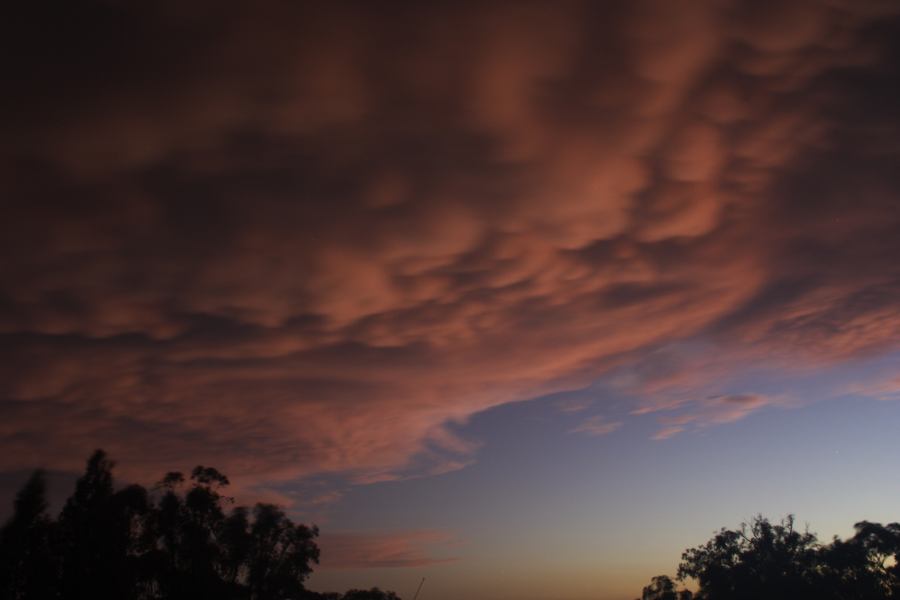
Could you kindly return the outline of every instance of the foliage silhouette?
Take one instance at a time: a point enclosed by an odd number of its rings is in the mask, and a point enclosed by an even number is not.
[[[49,515],[44,472],[35,471],[15,498],[13,514],[0,530],[0,600],[56,600],[72,598],[99,600],[184,600],[200,598],[231,600],[399,600],[396,594],[375,588],[337,593],[315,593],[303,586],[319,559],[318,528],[293,523],[279,507],[261,502],[253,507],[232,506],[234,500],[224,494],[229,478],[212,467],[197,466],[188,479],[180,472],[168,472],[150,491],[136,484],[116,489],[112,473],[114,463],[99,449],[89,459],[85,470],[56,520]],[[793,515],[774,523],[759,515],[735,530],[721,529],[707,543],[684,551],[677,573],[679,581],[695,580],[697,592],[676,589],[676,581],[665,575],[656,576],[642,591],[642,600],[900,600],[900,523],[880,524],[861,520],[850,538],[821,545],[813,532],[796,530]]]
[[[652,577],[651,583],[643,588],[641,600],[691,600],[692,594],[686,590],[676,591],[675,583],[669,576],[663,575]]]
[[[735,530],[721,529],[707,543],[684,551],[678,570],[678,580],[696,580],[698,590],[693,597],[697,600],[900,600],[900,523],[884,525],[863,521],[855,525],[856,535],[846,540],[835,539],[829,544],[820,544],[813,532],[796,530],[793,515],[774,524],[760,515],[743,525]],[[657,576],[643,590],[643,600],[672,600],[692,597],[688,591],[675,592],[674,581],[665,576]]]
[[[46,487],[43,471],[35,471],[18,494],[14,504],[14,514],[0,531],[0,588],[4,599],[35,598],[50,598],[56,594],[55,560],[53,555],[51,538],[52,534],[51,521],[47,515]]]
[[[355,589],[347,591],[342,597],[342,600],[400,600],[393,592],[383,591],[376,587],[368,590],[361,590]]]
[[[135,484],[116,490],[112,473],[114,464],[102,450],[95,451],[56,520],[48,516],[44,473],[36,470],[16,497],[13,515],[0,530],[0,600],[49,600],[79,598],[98,600],[193,600],[201,597],[228,600],[340,600],[340,594],[318,594],[305,589],[304,584],[319,559],[318,528],[293,523],[277,505],[259,503],[252,508],[230,506],[234,500],[223,493],[230,480],[213,467],[197,466],[187,480],[181,472],[169,472],[151,491]],[[375,589],[368,591],[353,590],[342,596],[348,600],[398,600],[395,594]]]

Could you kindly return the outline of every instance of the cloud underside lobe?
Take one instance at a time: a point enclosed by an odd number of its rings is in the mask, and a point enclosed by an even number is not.
[[[469,462],[476,446],[445,427],[490,407],[586,384],[611,368],[644,360],[654,348],[702,335],[723,355],[751,353],[819,363],[892,348],[900,338],[897,140],[896,6],[889,2],[660,2],[419,4],[381,10],[367,3],[269,3],[259,6],[168,2],[134,5],[72,3],[64,7],[27,6],[2,26],[14,50],[0,59],[15,83],[0,102],[15,121],[3,138],[3,221],[0,302],[0,469],[39,464],[76,469],[89,450],[100,444],[142,476],[188,461],[214,464],[238,480],[261,484],[335,472],[362,482],[451,470]],[[699,399],[691,423],[730,423],[771,401],[747,395]],[[620,424],[597,418],[580,429],[595,435],[613,432]],[[662,422],[661,438],[686,425],[677,419]],[[638,410],[655,409],[650,393]]]

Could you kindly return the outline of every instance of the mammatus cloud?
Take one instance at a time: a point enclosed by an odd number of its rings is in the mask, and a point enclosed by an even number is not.
[[[2,142],[4,212],[0,268],[0,470],[36,464],[75,470],[92,447],[105,446],[134,477],[152,477],[182,462],[215,464],[246,487],[336,472],[361,483],[449,470],[469,463],[475,447],[446,428],[490,407],[584,385],[613,367],[652,360],[655,347],[702,336],[723,357],[755,353],[819,363],[896,347],[900,326],[896,300],[900,288],[896,90],[897,7],[893,2],[697,2],[420,4],[382,11],[365,2],[220,4],[71,2],[62,7],[27,2],[2,27],[12,49],[2,59],[12,90],[0,101],[11,122]],[[711,424],[735,420],[766,403],[761,395],[752,401],[697,400],[691,423]],[[648,396],[635,409],[656,411],[666,400]],[[661,435],[685,428],[690,423],[671,421]]]

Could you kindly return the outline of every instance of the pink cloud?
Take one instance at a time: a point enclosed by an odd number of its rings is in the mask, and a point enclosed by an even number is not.
[[[455,557],[437,557],[432,554],[433,549],[447,547],[456,543],[454,538],[446,532],[427,530],[383,533],[335,533],[322,535],[321,540],[321,569],[413,568],[456,561]]]
[[[603,436],[613,432],[621,428],[624,424],[619,421],[610,421],[602,416],[595,416],[587,419],[571,430],[571,433],[584,433],[593,436]]]
[[[564,413],[579,413],[589,409],[594,403],[594,398],[579,397],[581,398],[566,398],[558,402],[557,406],[560,411]]]
[[[676,425],[671,425],[669,426],[665,426],[657,431],[652,437],[651,439],[658,441],[665,440],[675,436],[685,431],[684,427]]]
[[[661,414],[658,419],[662,426],[651,438],[655,440],[665,440],[685,431],[702,429],[713,426],[734,423],[767,406],[777,406],[781,404],[778,399],[756,394],[735,394],[731,395],[714,396],[688,404],[685,412],[677,414]]]
[[[375,8],[280,4],[259,15],[237,5],[221,9],[219,27],[208,29],[205,11],[162,2],[124,7],[109,19],[79,19],[94,30],[60,29],[59,38],[48,39],[42,21],[6,33],[36,64],[5,99],[18,116],[3,144],[4,155],[14,157],[4,195],[20,200],[4,212],[0,274],[1,469],[40,464],[73,471],[96,445],[108,448],[132,477],[150,478],[178,465],[216,464],[244,488],[334,473],[360,483],[447,472],[472,463],[479,445],[451,433],[452,427],[491,407],[579,387],[621,365],[651,365],[622,386],[639,392],[635,412],[684,411],[657,435],[735,421],[775,401],[756,396],[708,397],[708,379],[748,356],[785,356],[814,365],[894,348],[899,335],[895,165],[896,111],[857,110],[832,73],[839,68],[888,79],[870,25],[892,10],[879,3],[793,5],[770,14],[738,3],[648,1],[608,15],[592,3],[573,3],[565,10],[491,2],[471,11],[451,6],[409,5],[389,20]],[[665,365],[657,350],[702,336],[713,356],[700,365]],[[585,433],[608,433],[616,422],[584,423]],[[84,56],[71,39],[90,40]]]
[[[884,401],[891,401],[900,400],[900,376],[894,375],[889,375],[885,376],[877,376],[864,383],[857,383],[847,386],[845,393],[862,395]]]

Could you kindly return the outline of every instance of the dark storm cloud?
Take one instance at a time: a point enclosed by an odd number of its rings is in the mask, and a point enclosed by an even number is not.
[[[215,464],[249,485],[336,471],[367,482],[465,465],[475,447],[444,427],[491,406],[579,385],[660,345],[708,333],[722,351],[801,352],[808,361],[832,360],[895,346],[900,332],[897,153],[896,6],[888,2],[645,2],[614,3],[256,3],[29,3],[4,23],[4,67],[10,90],[1,101],[9,126],[2,142],[4,215],[0,272],[0,331],[3,335],[3,469],[35,463],[73,469],[92,446],[103,445],[141,476],[187,461]],[[704,423],[729,422],[769,401],[701,401],[693,414]]]

